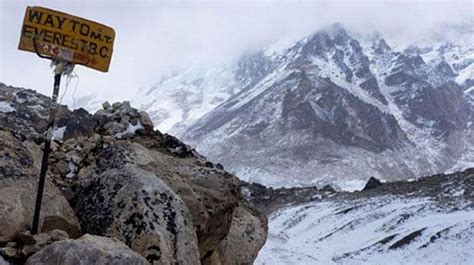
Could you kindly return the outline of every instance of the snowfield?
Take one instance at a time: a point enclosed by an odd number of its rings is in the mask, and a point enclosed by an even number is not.
[[[349,205],[343,202],[317,202],[279,210],[270,216],[268,241],[257,258],[256,264],[442,264],[468,264],[474,260],[474,209],[440,209],[435,203],[427,198],[419,199],[402,199],[390,196],[365,200],[354,201]],[[457,192],[451,195],[456,196]]]
[[[405,182],[387,183],[366,191],[350,193],[336,193],[331,196],[321,197],[315,196],[316,200],[308,203],[284,207],[272,213],[269,217],[269,232],[267,241],[257,257],[256,264],[410,264],[473,264],[474,254],[474,168],[464,172],[447,175],[439,175]]]

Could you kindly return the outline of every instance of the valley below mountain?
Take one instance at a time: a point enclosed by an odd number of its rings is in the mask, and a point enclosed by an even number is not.
[[[351,192],[337,192],[329,188],[319,190],[314,188],[270,189],[254,184],[244,186],[243,191],[249,201],[269,214],[269,233],[267,241],[254,264],[470,264],[474,257],[474,168],[461,172],[424,177],[410,182],[403,181],[388,183],[371,182],[363,191]]]

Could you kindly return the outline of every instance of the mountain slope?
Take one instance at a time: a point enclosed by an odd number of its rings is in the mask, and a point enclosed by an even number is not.
[[[456,160],[467,152],[463,147],[472,143],[472,118],[473,108],[464,92],[464,88],[455,82],[456,75],[449,64],[444,61],[433,64],[426,63],[421,56],[410,52],[398,52],[393,50],[380,35],[360,37],[347,31],[341,25],[337,24],[318,32],[279,53],[264,53],[272,71],[254,85],[245,87],[181,133],[182,138],[207,156],[220,162],[245,179],[274,186],[334,183],[348,189],[360,186],[369,176],[375,176],[388,180],[402,179],[447,170],[454,165]]]

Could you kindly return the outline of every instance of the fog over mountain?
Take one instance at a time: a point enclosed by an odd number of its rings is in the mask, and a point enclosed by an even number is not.
[[[260,49],[283,39],[293,41],[301,38],[320,28],[335,22],[339,22],[356,31],[379,30],[391,45],[404,46],[416,39],[424,38],[429,29],[438,28],[440,24],[469,20],[473,6],[470,0],[454,1],[312,1],[304,2],[282,1],[224,1],[220,2],[192,1],[94,1],[90,0],[56,1],[19,1],[1,0],[0,5],[0,35],[2,40],[0,44],[0,80],[8,84],[35,89],[46,95],[51,95],[51,70],[46,62],[30,54],[18,51],[17,48],[24,9],[28,5],[39,5],[86,17],[114,27],[117,33],[113,59],[109,73],[104,74],[78,66],[75,71],[80,76],[75,98],[91,95],[100,95],[109,99],[123,100],[132,98],[140,88],[145,88],[161,79],[165,75],[185,69],[192,65],[198,64],[219,63],[237,58],[245,52]],[[75,85],[75,81],[64,98],[65,102],[71,105]],[[18,73],[12,65],[22,69],[32,78],[24,78],[23,73]]]

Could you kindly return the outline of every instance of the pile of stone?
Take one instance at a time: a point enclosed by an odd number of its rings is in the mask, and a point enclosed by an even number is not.
[[[53,144],[40,224],[41,233],[33,236],[27,233],[31,225],[41,154],[41,146],[27,136],[11,127],[0,126],[0,264],[7,262],[33,264],[105,264],[110,263],[118,264],[251,264],[267,238],[267,218],[253,209],[241,194],[241,185],[237,178],[225,171],[221,165],[210,162],[174,137],[154,130],[148,115],[131,107],[128,102],[110,104],[106,102],[101,110],[92,115],[83,110],[67,111],[67,115],[59,115],[58,126],[64,127],[64,135]],[[21,128],[29,126],[23,120]],[[14,111],[9,118],[14,119]]]
[[[123,103],[118,102],[111,105],[109,102],[102,103],[103,109],[99,110],[94,114],[94,118],[97,122],[97,130],[104,135],[110,135],[121,138],[134,135],[136,131],[147,129],[153,130],[154,126],[149,116],[146,112],[135,109],[131,107],[128,101],[121,102]]]

